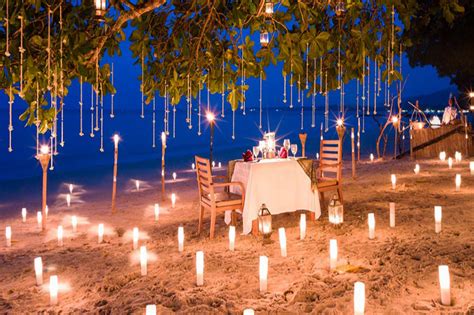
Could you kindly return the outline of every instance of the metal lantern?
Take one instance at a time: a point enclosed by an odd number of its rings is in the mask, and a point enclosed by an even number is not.
[[[258,222],[259,230],[260,234],[262,234],[264,238],[268,238],[271,236],[272,232],[272,219],[271,214],[269,210],[264,203],[262,205],[259,210],[258,215]]]
[[[263,48],[264,48],[268,47],[269,41],[269,33],[266,31],[264,31],[260,33],[260,43],[262,47]]]
[[[329,222],[337,225],[343,222],[343,206],[338,198],[336,194],[335,193],[329,204],[328,208]]]
[[[274,5],[272,1],[273,0],[265,0],[265,13],[267,16],[271,16],[274,12]]]
[[[106,0],[94,0],[95,4],[96,12],[96,17],[101,19],[105,14],[106,10]]]
[[[345,4],[343,0],[338,0],[335,6],[335,12],[337,17],[343,17],[345,15],[346,9]]]

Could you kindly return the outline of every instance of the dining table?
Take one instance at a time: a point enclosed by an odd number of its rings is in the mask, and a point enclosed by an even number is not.
[[[242,215],[243,223],[243,234],[249,234],[252,230],[252,221],[257,220],[259,210],[264,203],[272,215],[274,215],[302,210],[313,212],[315,219],[319,218],[321,214],[319,195],[316,187],[311,185],[311,180],[304,170],[296,158],[276,158],[274,159],[264,159],[246,162],[241,160],[234,162],[232,174],[229,174],[232,182],[241,182],[245,189],[245,201]],[[242,194],[240,187],[236,186],[231,186],[230,192],[236,194]],[[230,225],[231,219],[230,211],[225,213],[225,222]]]

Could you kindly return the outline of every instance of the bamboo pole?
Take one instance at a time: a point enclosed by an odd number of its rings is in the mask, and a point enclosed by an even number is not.
[[[299,133],[299,138],[301,143],[302,149],[302,157],[306,157],[305,150],[305,145],[307,137],[307,134],[305,133]]]
[[[356,177],[356,166],[355,151],[354,132],[354,128],[351,128],[351,140],[352,158],[352,178],[355,179]]]
[[[41,147],[40,152],[37,156],[37,158],[40,162],[42,169],[43,173],[42,174],[42,211],[41,209],[42,215],[42,231],[46,231],[46,225],[47,215],[46,211],[47,199],[47,175],[48,167],[50,159],[49,148],[47,145],[45,145]]]
[[[114,161],[113,176],[112,197],[112,203],[111,207],[112,211],[112,215],[116,213],[116,193],[118,166],[118,147],[119,137],[118,135],[114,135],[114,146],[115,144],[114,151]]]
[[[166,136],[165,132],[162,132],[161,134],[162,148],[162,152],[161,171],[161,177],[162,195],[162,199],[164,202],[165,198],[165,161],[166,141]]]

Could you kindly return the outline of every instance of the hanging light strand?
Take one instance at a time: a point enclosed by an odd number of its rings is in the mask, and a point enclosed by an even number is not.
[[[80,92],[79,107],[80,111],[79,123],[79,136],[83,136],[84,135],[83,130],[83,79],[81,75],[80,78]]]
[[[61,135],[61,139],[60,144],[63,148],[65,143],[64,138],[64,104],[65,106],[64,99],[64,86],[63,63],[63,43],[62,38],[63,30],[62,7],[62,2],[59,7],[59,13],[60,17],[59,21],[60,31],[59,39],[60,43],[60,47],[59,51],[60,57],[60,66],[59,71],[60,71],[59,75],[60,83],[60,101],[61,119],[61,123],[60,127],[61,129],[60,133]]]
[[[100,152],[104,152],[104,121],[103,117],[104,107],[103,87],[101,83],[100,86],[100,129]]]
[[[202,133],[201,132],[201,117],[202,119],[201,110],[202,106],[201,99],[201,89],[202,91],[201,81],[199,81],[198,92],[198,133],[199,137]]]
[[[374,82],[373,99],[374,100],[373,107],[373,115],[377,115],[377,59],[375,59],[374,64]]]
[[[95,103],[95,126],[94,130],[97,131],[99,131],[99,108],[100,104],[99,95],[99,63],[97,59],[96,64],[96,82],[94,90],[95,90],[95,94],[96,98]]]
[[[113,91],[111,94],[111,107],[110,118],[114,119],[113,118],[115,117],[114,106],[114,100],[115,94]],[[112,63],[111,66],[111,82],[113,87],[115,88],[114,83],[114,63]]]
[[[290,62],[290,105],[290,109],[293,108],[293,68],[292,59]]]
[[[367,115],[370,115],[370,79],[370,58],[371,57],[367,56],[367,92],[367,101],[366,106],[367,104]]]
[[[325,74],[325,131],[326,133],[329,129],[329,100],[328,81],[328,73],[326,69]]]
[[[283,103],[286,103],[287,102],[286,95],[287,94],[286,91],[286,84],[287,86],[286,79],[286,74],[283,70],[282,74],[283,78]]]
[[[13,123],[12,122],[12,109],[14,101],[14,98],[12,89],[12,85],[10,85],[9,90],[9,125],[8,129],[9,133],[9,142],[8,151],[11,152],[13,151],[12,142]]]
[[[305,88],[306,90],[309,89],[309,83],[308,85],[309,75],[309,43],[307,43],[306,48],[306,77]]]
[[[156,146],[156,108],[156,98],[154,95],[153,99],[152,110],[152,148],[155,148]]]
[[[91,103],[90,112],[91,116],[90,117],[91,126],[90,133],[90,137],[93,138],[94,136],[94,89],[92,83],[91,85]]]
[[[36,153],[38,156],[39,152],[39,128],[40,124],[39,115],[39,83],[40,82],[36,81],[36,116],[35,120],[36,130]]]
[[[225,118],[225,62],[223,58],[222,67],[222,80],[221,99],[221,117]]]
[[[315,121],[316,107],[316,86],[317,60],[315,57],[313,60],[313,84],[312,103],[312,120],[311,127],[314,128],[316,120]]]
[[[4,53],[6,57],[10,57],[9,46],[9,0],[6,0],[6,11],[5,24],[6,40],[5,53]],[[48,17],[49,19],[49,14]]]
[[[263,112],[262,105],[262,71],[263,73],[262,69],[260,72],[259,81],[259,88],[260,92],[259,99],[259,128],[262,129],[262,110]]]
[[[47,50],[46,48],[48,56],[47,65],[47,71],[48,81],[47,88],[50,92],[51,88],[51,30],[52,16],[52,12],[49,6],[48,7],[48,29],[47,46]]]
[[[20,58],[20,97],[24,98],[23,97],[23,63],[25,50],[23,46],[24,28],[24,19],[22,15],[17,16],[20,20],[20,44],[19,48]]]
[[[144,116],[144,97],[145,83],[144,79],[145,71],[145,61],[144,52],[142,49],[141,64],[141,87],[141,114],[140,116],[143,120]]]

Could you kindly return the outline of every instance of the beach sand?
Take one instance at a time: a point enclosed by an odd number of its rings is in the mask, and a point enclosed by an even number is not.
[[[161,201],[159,178],[137,192],[132,189],[118,191],[117,214],[110,215],[110,189],[106,187],[100,192],[74,192],[70,209],[61,201],[63,197],[50,196],[50,200],[58,200],[51,206],[47,233],[39,233],[34,213],[30,210],[26,224],[21,222],[20,209],[17,216],[1,220],[0,253],[0,312],[11,314],[47,312],[120,314],[129,313],[144,314],[146,304],[157,304],[158,313],[240,313],[246,308],[252,308],[258,313],[298,313],[353,314],[353,282],[362,281],[366,287],[366,314],[399,314],[474,313],[474,176],[469,175],[468,162],[456,163],[453,170],[448,170],[447,163],[431,160],[418,161],[422,171],[415,177],[413,170],[415,162],[404,160],[358,164],[356,181],[350,178],[350,162],[345,162],[344,195],[344,223],[339,228],[329,224],[325,208],[317,221],[308,223],[306,240],[299,240],[299,214],[295,213],[273,216],[272,244],[263,245],[262,240],[249,235],[240,235],[242,225],[239,217],[235,252],[228,251],[228,228],[223,221],[223,213],[218,217],[215,239],[209,240],[209,213],[205,217],[204,233],[197,236],[198,204],[195,174],[190,170],[178,172],[178,180],[167,182],[167,201]],[[439,298],[438,265],[449,265],[453,306],[441,306]],[[137,251],[132,250],[131,233],[132,227],[139,227],[141,235],[140,245],[146,245],[149,253],[148,276],[141,277]],[[266,255],[269,259],[268,293],[259,293],[259,255]],[[59,305],[50,307],[47,285],[50,275],[58,275],[60,284]],[[195,253],[203,249],[205,262],[204,287],[195,286]],[[338,271],[328,271],[329,239],[337,239],[339,250]],[[36,287],[33,260],[41,255],[44,266],[44,287]],[[286,227],[288,258],[280,257],[277,227]],[[376,239],[368,240],[367,215],[370,211],[376,214]],[[434,205],[443,206],[442,233],[435,234]],[[184,253],[178,253],[177,230],[180,225],[184,226],[185,236]],[[389,202],[396,202],[396,228],[389,228]],[[64,225],[64,247],[59,247],[56,240],[56,230],[59,223]],[[105,243],[97,244],[97,223],[105,223]],[[5,228],[8,224],[13,228],[12,247],[5,247]],[[72,235],[70,217],[73,213],[79,217],[78,233]],[[153,222],[153,203],[161,203],[159,222]],[[455,192],[454,178],[456,173],[462,174],[461,192]],[[396,190],[391,190],[390,173],[396,173],[398,181]],[[177,196],[176,208],[171,208],[169,197],[173,191]]]

